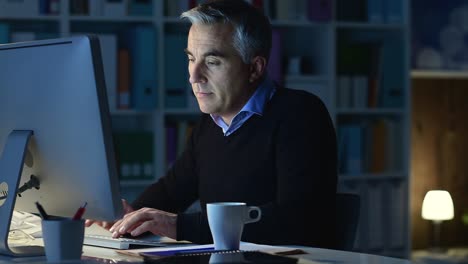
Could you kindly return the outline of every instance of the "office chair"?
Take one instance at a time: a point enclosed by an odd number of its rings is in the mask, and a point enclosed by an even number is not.
[[[353,248],[358,226],[360,211],[360,197],[358,194],[344,193],[337,193],[336,198],[336,245],[338,250],[351,251]]]

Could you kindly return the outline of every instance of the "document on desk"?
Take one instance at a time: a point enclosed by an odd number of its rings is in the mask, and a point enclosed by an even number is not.
[[[194,251],[198,251],[202,252],[204,250],[208,251],[210,250],[214,250],[214,244],[207,244],[205,245],[186,245],[166,247],[148,248],[141,249],[121,250],[116,250],[117,253],[133,256],[141,256],[142,254],[155,253],[159,253],[161,254],[177,252],[178,253],[182,253]],[[285,255],[289,255],[304,254],[305,252],[301,249],[290,247],[285,247],[265,245],[245,242],[241,242],[240,250],[247,251],[259,251],[272,254]]]

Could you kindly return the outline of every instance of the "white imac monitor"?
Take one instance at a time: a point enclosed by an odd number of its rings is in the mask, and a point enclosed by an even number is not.
[[[85,218],[104,220],[113,220],[121,216],[122,206],[112,141],[111,125],[98,37],[88,36],[75,37],[0,45],[0,216],[0,253],[15,255],[14,249],[8,247],[4,237],[8,232],[12,209],[36,213],[35,201],[42,204],[49,215],[71,217],[83,203],[87,202]]]

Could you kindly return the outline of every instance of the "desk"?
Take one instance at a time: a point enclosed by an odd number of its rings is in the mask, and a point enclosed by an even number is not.
[[[440,252],[436,252],[428,250],[419,250],[413,251],[412,255],[412,259],[414,263],[419,264],[468,264],[468,250],[467,246],[462,248],[449,248],[444,251]]]
[[[299,264],[312,264],[317,262],[331,264],[408,264],[412,263],[408,260],[366,254],[351,252],[305,247],[293,247],[296,248],[301,248],[309,254],[298,255],[294,256],[300,259]],[[81,263],[142,263],[142,258],[127,256],[116,253],[113,249],[102,248],[89,246],[84,246],[84,252]],[[5,256],[0,256],[0,264],[13,263],[29,263],[33,264],[46,263],[45,257],[25,258],[17,258],[13,259]]]

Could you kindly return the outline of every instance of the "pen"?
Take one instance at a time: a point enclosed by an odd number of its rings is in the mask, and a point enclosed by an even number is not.
[[[85,211],[86,205],[87,207],[87,202],[86,202],[79,208],[78,209],[72,219],[73,220],[80,220],[83,215]]]
[[[48,214],[46,213],[44,209],[39,202],[36,201],[35,203],[38,210],[43,220],[48,220],[49,218]]]

